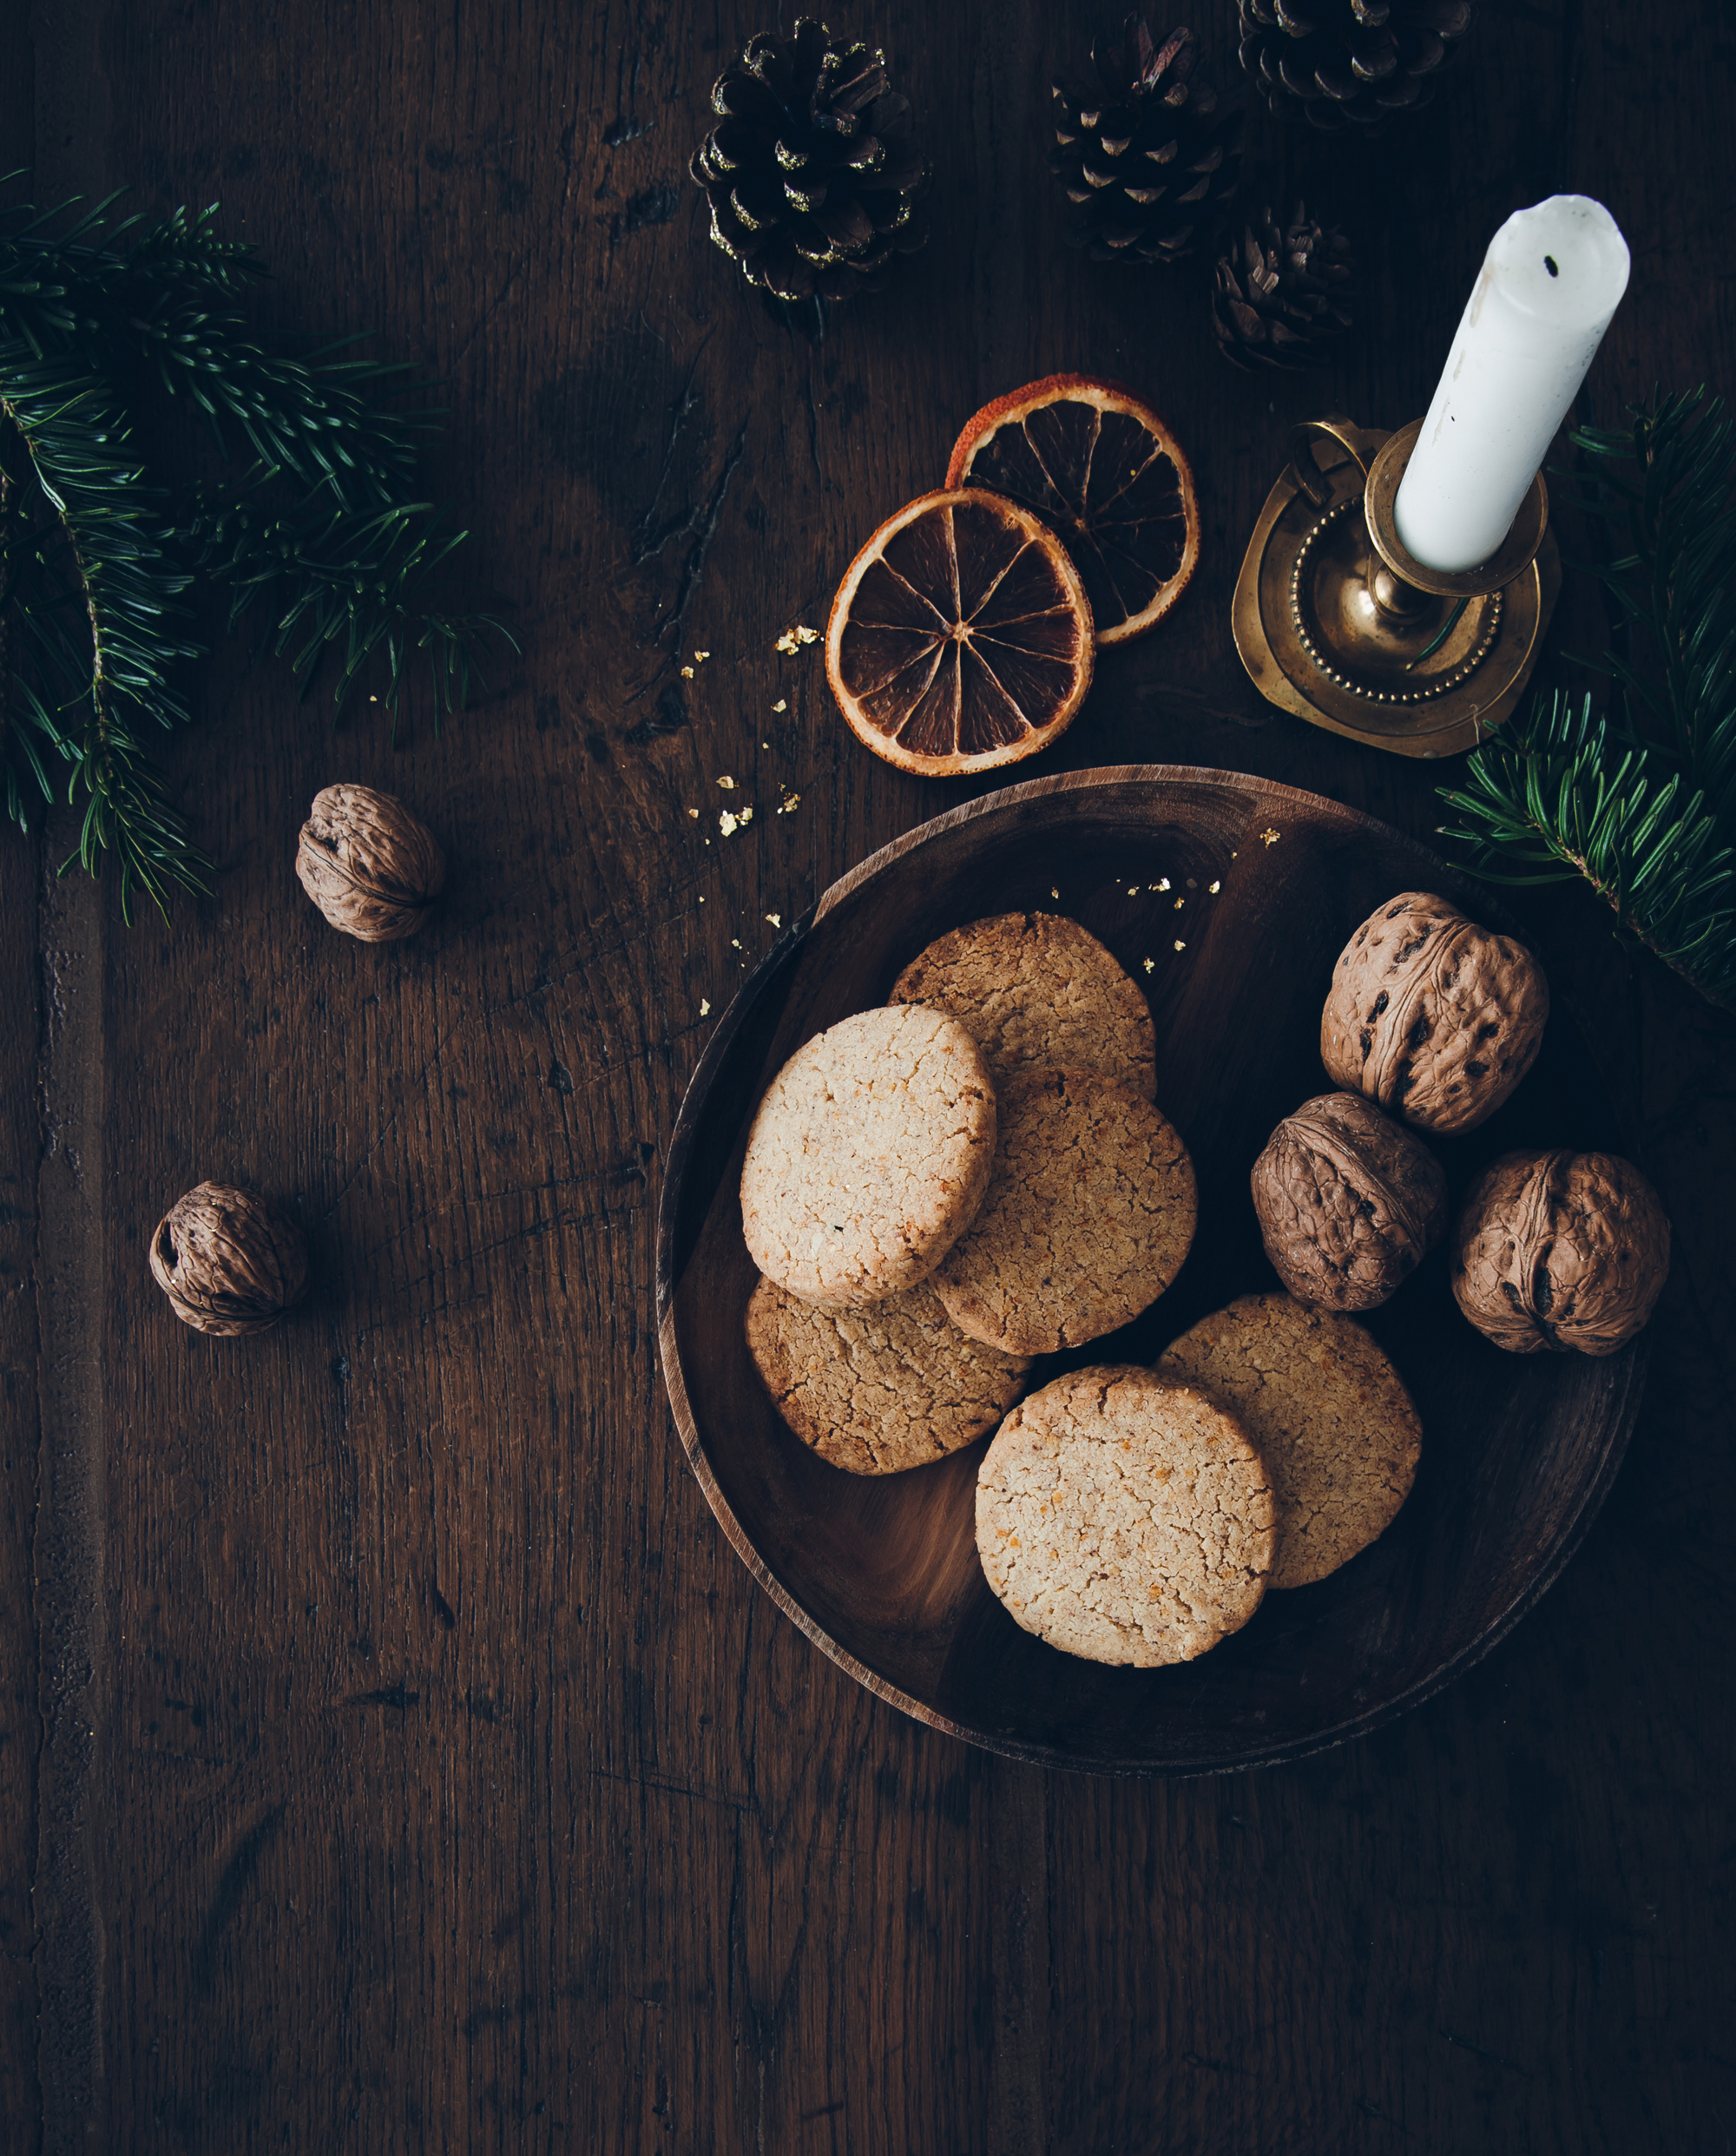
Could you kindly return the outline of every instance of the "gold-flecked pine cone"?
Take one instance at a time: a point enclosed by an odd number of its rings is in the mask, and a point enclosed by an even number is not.
[[[300,1298],[306,1285],[306,1249],[299,1229],[255,1193],[241,1187],[207,1181],[181,1197],[156,1227],[149,1248],[150,1271],[181,1321],[206,1334],[238,1338],[266,1331]]]
[[[362,941],[382,942],[407,937],[422,926],[444,881],[446,863],[439,845],[427,827],[397,798],[364,786],[341,784],[325,788],[316,796],[300,834],[295,870],[306,893],[332,926]]]

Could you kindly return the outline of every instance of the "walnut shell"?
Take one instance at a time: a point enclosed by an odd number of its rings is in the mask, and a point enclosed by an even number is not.
[[[1358,1094],[1338,1092],[1310,1100],[1277,1127],[1251,1172],[1251,1187],[1267,1255],[1290,1294],[1305,1304],[1345,1312],[1369,1310],[1386,1301],[1447,1229],[1449,1209],[1445,1174],[1422,1142]]]
[[[378,942],[404,938],[420,928],[444,881],[445,862],[441,848],[428,828],[397,798],[359,785],[338,784],[318,793],[299,835],[296,869],[304,889],[332,926],[363,941]]]
[[[1548,1349],[1601,1356],[1614,1352],[1647,1324],[1668,1273],[1670,1226],[1652,1185],[1630,1162],[1613,1154],[1558,1150],[1514,1152],[1497,1160],[1470,1190],[1454,1232],[1453,1294],[1467,1318],[1499,1346],[1521,1354]]]
[[[1362,924],[1338,957],[1321,1023],[1321,1055],[1330,1077],[1424,1129],[1443,1134],[1470,1129],[1490,1115],[1516,1088],[1536,1055],[1550,1007],[1547,981],[1534,956],[1522,943],[1483,928],[1437,895],[1407,891],[1385,903]]]
[[[235,1186],[205,1181],[181,1198],[156,1228],[149,1249],[150,1269],[180,1319],[201,1332],[227,1338],[266,1331],[300,1297],[306,1283],[306,1246],[299,1229],[252,1192]]]

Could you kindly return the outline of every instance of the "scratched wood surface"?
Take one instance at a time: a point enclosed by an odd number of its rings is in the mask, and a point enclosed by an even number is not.
[[[1279,718],[1253,698],[1229,644],[1229,588],[1292,418],[1331,407],[1389,426],[1422,411],[1487,236],[1509,209],[1561,186],[1602,194],[1634,242],[1635,279],[1590,385],[1600,416],[1652,385],[1730,376],[1735,42],[1720,0],[1609,10],[1567,0],[1486,9],[1462,80],[1406,136],[1342,150],[1253,128],[1275,199],[1301,186],[1351,227],[1364,269],[1358,332],[1334,367],[1300,385],[1239,378],[1212,351],[1196,291],[1114,281],[1067,254],[1040,148],[1048,76],[1082,34],[1041,0],[866,0],[849,14],[915,96],[935,168],[934,242],[893,290],[812,338],[734,286],[683,174],[717,67],[757,18],[691,1],[432,9],[8,3],[2,168],[35,161],[42,196],[131,181],[144,208],[214,200],[275,267],[262,316],[321,333],[365,327],[445,378],[454,416],[439,477],[477,535],[470,574],[513,608],[526,653],[439,741],[418,700],[394,744],[365,705],[334,731],[273,672],[214,661],[169,763],[222,877],[169,928],[51,880],[65,844],[3,842],[0,1165],[0,2107],[8,2149],[976,2152],[1617,2151],[1722,2147],[1727,2122],[1733,1267],[1732,1024],[1612,945],[1596,904],[1575,891],[1519,902],[1593,1028],[1679,1233],[1642,1422],[1608,1511],[1542,1608],[1465,1681],[1380,1734],[1287,1769],[1178,1784],[1074,1778],[992,1758],[899,1718],[820,1656],[750,1583],[682,1464],[654,1354],[653,1228],[663,1149],[709,1027],[785,922],[864,853],[963,795],[883,768],[837,725],[814,648],[779,654],[880,516],[938,479],[962,418],[1032,374],[1082,366],[1146,387],[1194,454],[1208,551],[1194,591],[1161,634],[1109,659],[1056,764],[1215,763],[1312,788],[1427,834],[1436,775]],[[168,1201],[205,1175],[255,1182],[305,1220],[319,1270],[308,1305],[265,1340],[208,1343],[174,1324],[145,1274],[145,1240]],[[372,950],[326,932],[292,880],[295,827],[317,787],[343,778],[403,793],[449,846],[449,898],[420,939]],[[1230,10],[1216,0],[1200,24],[1221,60]]]

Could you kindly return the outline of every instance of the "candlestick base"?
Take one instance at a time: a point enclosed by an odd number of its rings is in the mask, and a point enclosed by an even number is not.
[[[1335,417],[1304,424],[1292,439],[1292,463],[1273,487],[1252,538],[1236,588],[1232,622],[1239,651],[1253,680],[1269,700],[1330,730],[1397,753],[1432,759],[1473,746],[1512,713],[1532,671],[1560,584],[1559,554],[1548,525],[1547,490],[1540,473],[1497,556],[1480,569],[1454,575],[1430,570],[1410,556],[1397,536],[1391,507],[1421,422],[1390,436]]]

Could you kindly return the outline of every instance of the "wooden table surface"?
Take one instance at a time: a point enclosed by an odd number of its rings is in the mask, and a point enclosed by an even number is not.
[[[1084,367],[1146,387],[1194,453],[1205,564],[1170,624],[1102,665],[1085,712],[1040,770],[1154,759],[1240,768],[1320,791],[1426,835],[1442,772],[1343,743],[1261,705],[1230,645],[1230,587],[1292,419],[1331,408],[1389,427],[1422,412],[1488,236],[1509,209],[1563,187],[1607,200],[1633,243],[1634,282],[1589,384],[1600,418],[1654,385],[1736,386],[1736,36],[1721,0],[1488,3],[1451,94],[1387,141],[1338,147],[1253,122],[1253,160],[1349,225],[1363,266],[1357,331],[1332,366],[1305,380],[1243,378],[1215,354],[1196,290],[1097,271],[1067,251],[1042,148],[1049,79],[1086,32],[1042,0],[868,0],[837,23],[884,44],[934,162],[933,242],[891,289],[808,337],[738,285],[685,175],[715,72],[759,18],[685,0],[433,6],[11,0],[0,11],[0,168],[35,163],[37,200],[130,181],[141,209],[214,200],[274,266],[260,315],[279,330],[368,331],[450,385],[439,481],[476,535],[469,574],[511,607],[525,654],[437,740],[418,691],[395,744],[365,700],[336,729],[274,669],[213,660],[167,766],[221,873],[212,899],[123,926],[114,884],[54,878],[69,836],[0,837],[0,2144],[10,2150],[1163,2153],[1719,2151],[1731,2146],[1732,1383],[1733,1022],[1612,942],[1605,913],[1579,890],[1516,900],[1593,1029],[1678,1237],[1641,1422],[1607,1511],[1540,1609],[1464,1680],[1380,1733],[1284,1769],[1176,1784],[1069,1777],[993,1758],[901,1719],[824,1659],[750,1582],[683,1464],[654,1352],[652,1238],[666,1141],[709,1029],[786,922],[853,862],[972,790],[908,779],[864,753],[834,716],[817,647],[779,654],[881,516],[938,480],[963,417],[1034,374]],[[146,1275],[146,1240],[170,1200],[205,1176],[278,1194],[310,1229],[319,1283],[306,1306],[264,1339],[210,1342],[177,1325]],[[449,897],[418,940],[371,949],[326,931],[291,875],[296,827],[317,787],[342,779],[402,793],[449,845]],[[1207,49],[1233,66],[1228,0],[1197,13]],[[1596,619],[1570,584],[1556,642]]]

